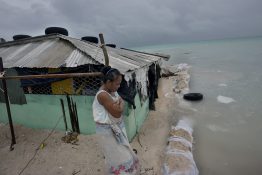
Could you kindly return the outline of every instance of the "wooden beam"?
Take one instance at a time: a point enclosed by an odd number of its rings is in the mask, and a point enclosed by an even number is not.
[[[64,78],[81,77],[89,77],[102,76],[102,73],[100,72],[93,72],[91,73],[74,73],[58,74],[48,74],[36,75],[32,75],[16,76],[6,76],[0,77],[0,81],[2,79],[30,79],[41,78],[39,79],[48,78]]]
[[[104,38],[102,33],[99,34],[99,35],[101,46],[102,49],[104,54],[105,60],[105,65],[108,66],[109,66],[109,59],[105,44]]]

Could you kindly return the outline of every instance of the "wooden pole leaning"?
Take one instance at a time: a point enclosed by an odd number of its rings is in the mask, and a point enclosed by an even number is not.
[[[109,58],[106,48],[104,38],[102,33],[99,34],[99,35],[101,46],[102,49],[104,54],[105,60],[105,65],[108,66],[109,66]]]

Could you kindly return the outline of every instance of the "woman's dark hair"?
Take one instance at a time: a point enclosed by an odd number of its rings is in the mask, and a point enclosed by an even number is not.
[[[121,75],[120,71],[114,68],[112,68],[109,66],[105,67],[104,66],[101,70],[101,71],[103,74],[104,75],[102,81],[103,79],[103,83],[106,83],[109,79],[109,81],[113,81],[120,75]]]

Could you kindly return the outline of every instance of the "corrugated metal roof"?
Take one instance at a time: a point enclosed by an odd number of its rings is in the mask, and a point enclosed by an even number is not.
[[[6,68],[17,67],[48,67],[52,68],[65,67],[74,67],[86,64],[104,64],[104,57],[102,49],[95,44],[90,43],[77,39],[57,34],[55,35],[48,35],[36,37],[15,41],[3,43],[0,44],[0,55],[3,59],[4,67]],[[157,61],[162,57],[133,51],[120,49],[116,48],[107,47],[109,58],[109,62],[110,66],[119,69],[123,73],[137,69],[145,66]]]

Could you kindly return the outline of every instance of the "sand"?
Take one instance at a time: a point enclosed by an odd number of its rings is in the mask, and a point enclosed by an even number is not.
[[[64,132],[58,131],[54,131],[37,152],[34,158],[22,174],[27,175],[41,175],[45,174],[54,175],[58,174],[65,175],[99,175],[104,174],[104,159],[97,142],[95,135],[79,135],[77,144],[65,143],[60,139],[66,134]],[[143,125],[138,135],[133,140],[131,144],[133,148],[137,149],[142,168],[141,174],[146,175],[156,175],[161,174],[160,172],[164,157],[163,157],[167,142],[168,133],[170,128],[171,121],[174,116],[174,107],[175,103],[174,98],[169,98],[165,96],[166,93],[173,94],[172,84],[173,86],[172,79],[166,78],[160,79],[159,88],[159,97],[156,101],[156,111],[150,111],[149,115]],[[18,175],[28,162],[34,155],[39,145],[49,134],[50,130],[31,129],[19,125],[15,125],[15,131],[17,143],[14,147],[14,151],[9,151],[10,141],[9,125],[0,124],[0,175]]]
[[[60,139],[64,136],[64,132],[55,131],[49,138],[45,143],[45,146],[39,150],[37,154],[31,163],[23,173],[28,175],[59,174],[73,174],[74,172],[81,171],[77,174],[92,174],[96,175],[101,174],[101,168],[103,165],[103,156],[98,149],[98,145],[94,135],[84,136],[86,135],[80,135],[78,145],[66,144]],[[43,139],[48,135],[50,131],[46,130],[37,130],[31,129],[16,125],[15,128],[17,143],[14,147],[14,150],[10,152],[9,149],[9,130],[8,126],[1,126],[0,129],[1,134],[0,139],[1,140],[0,147],[0,155],[1,159],[0,164],[0,169],[1,175],[18,175],[19,173],[27,163],[33,156],[37,148]]]

